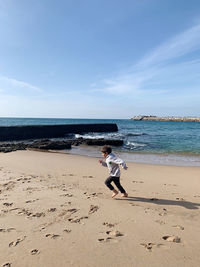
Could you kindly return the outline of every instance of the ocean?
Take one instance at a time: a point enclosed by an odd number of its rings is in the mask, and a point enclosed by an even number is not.
[[[200,166],[200,122],[182,122],[150,121],[141,121],[108,119],[79,119],[29,118],[0,118],[0,126],[29,125],[67,124],[100,123],[116,123],[120,131],[112,133],[89,133],[82,135],[75,135],[75,137],[98,138],[109,138],[122,139],[124,143],[123,147],[113,149],[122,156],[125,160],[130,161],[144,163],[168,165],[187,166]],[[91,156],[100,157],[100,151],[95,147],[75,147],[68,153],[77,154],[81,154]]]

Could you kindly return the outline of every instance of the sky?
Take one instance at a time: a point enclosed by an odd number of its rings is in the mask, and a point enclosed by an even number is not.
[[[97,0],[0,0],[0,117],[77,118],[128,119],[137,115],[176,116],[200,116],[200,0],[189,0]]]

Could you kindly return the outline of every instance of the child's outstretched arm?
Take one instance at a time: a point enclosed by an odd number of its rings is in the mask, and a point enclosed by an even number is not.
[[[99,162],[102,166],[107,167],[106,161],[105,163],[103,160],[99,160]]]

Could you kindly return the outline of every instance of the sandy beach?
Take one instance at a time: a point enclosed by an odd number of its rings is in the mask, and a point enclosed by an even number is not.
[[[199,235],[200,229],[199,223],[200,219],[200,167],[180,167],[127,163],[128,167],[127,171],[122,170],[121,182],[129,194],[128,198],[111,198],[111,193],[104,184],[104,180],[108,177],[108,170],[100,165],[97,158],[74,155],[33,151],[19,151],[5,154],[0,153],[0,236],[1,240],[0,253],[0,266],[9,267],[65,267],[70,266],[79,267],[110,267],[114,266],[137,267],[169,267],[198,267],[200,263],[200,255],[199,251],[200,241]]]

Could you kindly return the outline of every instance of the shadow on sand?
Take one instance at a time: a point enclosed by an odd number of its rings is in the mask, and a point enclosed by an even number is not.
[[[129,201],[138,202],[142,202],[151,203],[159,205],[174,205],[183,207],[189,209],[199,209],[200,205],[200,203],[195,203],[186,201],[176,200],[178,201],[174,200],[160,199],[155,198],[151,198],[133,197],[130,196],[126,198],[114,198],[117,200]]]

